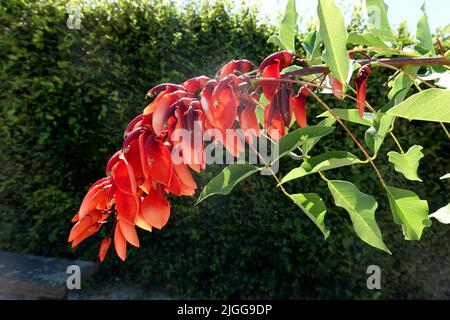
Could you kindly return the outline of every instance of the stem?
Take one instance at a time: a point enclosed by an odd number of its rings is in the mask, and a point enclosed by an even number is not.
[[[421,58],[388,58],[369,60],[357,60],[356,62],[361,65],[365,65],[370,64],[372,68],[380,67],[384,67],[387,65],[394,67],[417,66],[440,65],[450,65],[450,59],[443,57],[425,57]],[[319,66],[314,66],[284,73],[280,74],[287,77],[294,76],[303,76],[312,74],[329,72],[331,70],[325,65],[317,65]]]
[[[440,122],[439,122],[444,131],[449,139],[450,141],[450,134],[446,127],[445,127],[444,123]]]
[[[390,129],[389,132],[391,136],[395,142],[399,149],[402,155],[403,153],[404,155],[404,151],[401,146],[399,142],[394,134]]]
[[[267,163],[266,161],[253,145],[252,143],[248,143],[249,146],[257,155],[266,168],[270,171],[271,175],[273,176],[281,190],[287,197],[291,198],[291,196],[285,189],[282,185],[281,182],[275,173],[272,169],[270,163]]]
[[[387,186],[386,185],[382,176],[380,172],[372,159],[365,149],[358,140],[348,128],[340,119],[337,114],[322,101],[312,90],[308,89],[310,93],[328,112],[333,115],[333,116],[346,132],[355,143],[362,152],[366,158],[369,163],[370,161],[370,163],[374,169],[381,183],[385,188]]]

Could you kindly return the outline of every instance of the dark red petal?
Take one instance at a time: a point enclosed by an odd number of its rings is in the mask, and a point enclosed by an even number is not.
[[[298,96],[293,97],[293,105],[294,113],[296,120],[297,124],[301,127],[305,127],[307,126],[306,105],[306,96],[299,92]]]
[[[247,138],[250,143],[252,143],[255,136],[259,136],[259,128],[258,121],[257,119],[255,109],[256,111],[256,105],[249,105],[244,107],[244,109],[240,112],[238,117],[239,119],[240,126],[244,132],[245,137]]]
[[[272,64],[277,60],[280,62],[280,68],[284,68],[290,65],[293,59],[294,55],[293,53],[285,50],[283,51],[274,53],[265,58],[259,66],[257,71],[261,72],[263,69]]]
[[[330,76],[330,83],[331,89],[333,94],[336,98],[341,99],[343,98],[343,86],[341,82],[335,78]]]
[[[279,85],[279,81],[269,80],[264,80],[266,81],[262,81],[262,87],[263,93],[267,100],[271,101]],[[275,62],[263,69],[262,76],[264,78],[273,78],[278,79],[280,76],[280,64],[279,60],[275,60]]]

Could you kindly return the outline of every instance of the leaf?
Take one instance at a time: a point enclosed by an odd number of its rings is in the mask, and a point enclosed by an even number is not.
[[[310,62],[312,65],[320,63],[320,61],[313,61],[313,59],[320,56],[321,54],[320,49],[320,45],[322,42],[320,37],[320,33],[318,31],[314,30],[315,31],[310,31],[303,40],[302,45],[304,48],[309,58]]]
[[[309,152],[314,146],[322,137],[322,136],[318,137],[309,139],[303,143],[302,148],[304,154],[307,155]],[[335,124],[336,120],[334,117],[332,118],[327,118],[323,120],[316,124],[316,126],[332,127]]]
[[[247,164],[232,164],[224,169],[205,186],[200,194],[196,204],[200,203],[202,201],[208,197],[215,194],[220,194],[225,195],[231,192],[234,187],[241,181],[248,177],[257,172],[261,169],[251,164],[245,163]]]
[[[389,162],[393,163],[396,171],[402,173],[407,179],[415,181],[422,181],[418,176],[417,172],[419,165],[420,159],[424,157],[422,152],[423,146],[415,145],[411,147],[404,155],[394,151],[387,152]]]
[[[281,183],[285,183],[292,180],[311,174],[324,171],[354,164],[363,163],[363,162],[351,153],[344,151],[330,151],[317,156],[312,157],[308,160],[303,162],[299,167],[292,170],[281,180]]]
[[[410,87],[412,86],[413,82],[409,76],[401,71],[394,79],[389,82],[391,89],[388,95],[389,100],[394,100],[394,105],[398,104],[404,100],[407,94]],[[406,67],[405,70],[407,72],[414,75],[419,71],[419,67]]]
[[[382,115],[378,114],[373,121],[373,125],[366,131],[365,135],[365,139],[366,143],[369,147],[374,153],[376,155],[384,140],[386,135],[391,127],[394,117],[387,115]]]
[[[371,113],[365,112],[363,118],[361,118],[358,110],[356,109],[343,109],[335,108],[331,110],[342,120],[343,120],[363,125],[367,126],[371,126],[373,121],[374,115],[375,114]],[[326,111],[321,114],[316,117],[335,117],[328,111]]]
[[[450,203],[447,204],[447,205],[439,209],[429,216],[430,218],[434,218],[440,222],[441,223],[446,224],[450,224]]]
[[[319,0],[318,3],[317,12],[320,24],[320,36],[325,46],[324,59],[331,71],[331,75],[343,84],[343,91],[345,94],[345,89],[351,65],[346,46],[348,36],[343,15],[333,0]]]
[[[395,223],[402,225],[403,232],[406,240],[420,240],[424,228],[430,226],[431,222],[428,218],[428,204],[426,200],[421,200],[414,192],[389,186],[386,186],[387,193],[391,209]]]
[[[277,47],[283,49],[285,49],[285,47],[281,41],[280,37],[277,35],[272,35],[268,38],[267,43],[271,43],[275,45]]]
[[[326,212],[326,207],[322,199],[317,194],[313,193],[305,193],[301,194],[292,194],[291,197],[295,204],[299,206],[302,210],[316,225],[320,229],[323,234],[325,239],[327,239],[330,233],[329,229],[325,225],[324,220]]]
[[[394,43],[396,42],[392,29],[389,23],[387,14],[388,8],[386,4],[381,0],[366,0],[366,6],[369,18],[368,21],[368,29],[376,36],[382,40]]]
[[[296,36],[295,29],[297,24],[298,16],[295,4],[295,0],[288,0],[285,11],[284,16],[281,22],[279,32],[281,42],[285,48],[295,53],[295,34]]]
[[[381,232],[375,219],[375,212],[378,206],[375,198],[359,191],[357,187],[350,182],[337,180],[328,180],[328,186],[334,199],[335,204],[339,207],[344,208],[349,214],[355,231],[359,238],[370,245],[374,247],[390,253],[383,241]]]
[[[259,104],[256,108],[255,111],[257,118],[259,124],[264,127],[264,115],[265,107],[270,103],[265,97],[262,93],[260,97]]]
[[[417,25],[416,33],[416,37],[419,42],[421,47],[430,52],[433,57],[435,55],[435,51],[433,43],[433,37],[431,33],[425,9],[425,2],[424,2],[421,8],[423,14],[422,15],[419,19]]]
[[[290,152],[299,147],[304,142],[314,138],[319,138],[329,134],[336,128],[327,126],[307,126],[309,127],[301,128],[297,129],[289,133],[280,139],[276,144],[275,149],[279,154],[273,158],[272,163],[276,161],[286,155]]]
[[[439,178],[442,180],[446,179],[450,179],[450,173],[448,173],[446,174]]]
[[[379,54],[386,56],[391,56],[394,52],[391,50],[389,50],[389,46],[385,42],[378,38],[375,34],[371,32],[367,32],[362,34],[358,34],[357,32],[350,32],[348,38],[348,43],[355,44],[363,45],[364,46],[376,48],[374,51]],[[383,50],[384,47],[387,50]]]
[[[387,111],[388,114],[412,120],[434,121],[450,123],[450,90],[442,89],[432,88],[423,91],[411,96],[406,100]]]

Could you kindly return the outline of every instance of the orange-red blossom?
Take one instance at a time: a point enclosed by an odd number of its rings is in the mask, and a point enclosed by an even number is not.
[[[193,196],[197,187],[190,170],[199,172],[205,168],[203,137],[203,131],[214,128],[223,133],[225,138],[218,139],[232,155],[237,156],[245,147],[240,143],[230,143],[226,133],[239,127],[245,131],[253,132],[245,137],[249,142],[260,132],[255,111],[262,93],[269,102],[264,108],[264,126],[271,138],[278,139],[284,135],[294,112],[299,126],[306,126],[305,102],[308,90],[301,89],[297,95],[293,94],[292,84],[280,81],[280,71],[292,63],[294,54],[286,50],[269,55],[256,70],[256,74],[273,80],[261,81],[261,87],[250,83],[253,65],[249,60],[231,61],[220,69],[214,79],[203,76],[190,79],[179,85],[167,83],[156,86],[147,93],[155,98],[125,129],[123,146],[109,160],[106,166],[106,177],[94,183],[85,195],[78,212],[73,219],[74,224],[68,239],[74,248],[82,241],[97,232],[104,225],[111,225],[109,234],[101,243],[99,257],[103,262],[112,241],[118,256],[123,260],[126,260],[127,243],[136,247],[140,245],[136,227],[149,231],[153,228],[161,229],[167,224],[170,214],[170,205],[167,199],[169,193],[178,196]],[[187,138],[173,134],[178,129],[183,129],[191,133]],[[195,126],[199,123],[203,125],[199,128],[201,135],[195,134]],[[173,154],[179,155],[183,161],[173,161]]]

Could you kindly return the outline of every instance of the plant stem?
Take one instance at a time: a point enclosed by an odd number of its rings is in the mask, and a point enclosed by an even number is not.
[[[450,59],[443,57],[437,56],[439,57],[408,58],[388,58],[365,60],[357,60],[356,62],[361,65],[365,65],[370,64],[372,68],[389,66],[394,67],[417,66],[440,65],[450,65]],[[290,72],[282,73],[281,76],[289,77],[292,76],[303,76],[312,74],[329,72],[330,70],[327,65],[317,65],[319,66],[314,66],[291,71]]]
[[[446,134],[449,140],[450,140],[450,134],[446,127],[445,127],[444,123],[440,122],[439,122],[441,126]]]
[[[395,142],[399,149],[402,155],[403,153],[404,155],[404,151],[399,142],[394,134],[390,129],[389,132],[391,136]]]
[[[308,89],[313,97],[330,113],[343,128],[350,137],[355,143],[362,152],[366,158],[369,163],[370,161],[370,163],[374,169],[381,183],[385,188],[387,186],[386,185],[382,176],[379,170],[370,156],[365,149],[358,140],[348,128],[341,120],[337,114],[315,94],[312,90]]]

